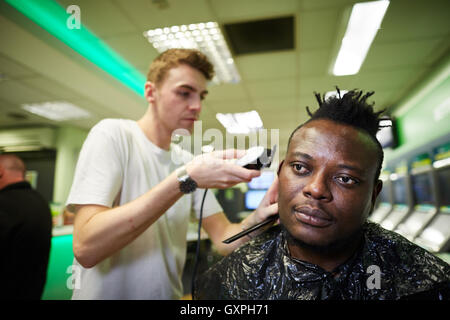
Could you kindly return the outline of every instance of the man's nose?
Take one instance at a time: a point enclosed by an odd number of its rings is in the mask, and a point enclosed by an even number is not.
[[[189,109],[198,113],[201,111],[202,107],[202,101],[199,97],[192,100],[189,105]]]
[[[315,200],[328,201],[332,199],[332,195],[329,188],[329,184],[327,176],[324,174],[319,172],[314,174],[309,177],[309,180],[305,186],[304,186],[302,191],[305,197],[310,198]]]

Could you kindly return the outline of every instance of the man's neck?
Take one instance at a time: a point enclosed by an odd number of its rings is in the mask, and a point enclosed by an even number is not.
[[[157,123],[151,115],[147,112],[142,118],[137,121],[140,128],[144,133],[147,138],[154,144],[160,148],[164,150],[169,150],[171,141],[171,134],[162,125]]]
[[[341,241],[335,243],[326,247],[322,247],[314,246],[304,243],[293,238],[286,232],[289,250],[292,257],[317,265],[326,271],[331,272],[350,258],[356,251],[359,247],[363,239],[362,230]]]
[[[10,185],[21,182],[25,181],[23,177],[13,177],[6,179],[7,178],[2,178],[0,181],[0,190],[4,189],[5,188]]]

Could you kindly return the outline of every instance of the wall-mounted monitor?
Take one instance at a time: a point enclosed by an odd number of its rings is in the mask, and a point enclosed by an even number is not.
[[[434,199],[432,191],[430,176],[428,173],[420,173],[422,174],[411,175],[414,200],[414,204],[423,204],[434,205]]]
[[[268,189],[271,185],[273,182],[275,177],[275,173],[274,171],[264,170],[265,171],[261,171],[261,175],[258,177],[252,179],[248,184],[248,188],[251,189]]]
[[[381,191],[379,195],[378,196],[378,202],[381,203],[390,203],[391,201],[390,199],[391,185],[387,183],[383,183],[383,186]]]
[[[394,118],[382,118],[379,123],[379,125],[381,128],[377,133],[376,135],[377,139],[380,143],[383,148],[396,148],[397,146],[396,123]]]
[[[397,204],[407,204],[407,199],[406,178],[402,177],[395,180],[392,182],[394,194],[394,203]]]
[[[450,206],[450,166],[446,166],[448,167],[441,168],[437,170],[436,171],[438,186],[437,185],[439,196],[439,205],[442,206]]]
[[[256,209],[259,205],[264,196],[267,191],[268,190],[248,190],[245,194],[245,206],[247,210],[252,210]]]

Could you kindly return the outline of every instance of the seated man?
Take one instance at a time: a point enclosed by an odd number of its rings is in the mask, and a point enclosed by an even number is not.
[[[198,290],[194,297],[198,299],[303,299],[307,300],[344,299],[450,299],[450,268],[448,264],[397,234],[367,221],[382,187],[379,175],[383,160],[383,150],[376,138],[381,112],[373,112],[373,106],[365,102],[374,92],[363,95],[361,91],[350,91],[342,97],[338,89],[339,96],[324,100],[316,93],[320,108],[313,114],[307,109],[311,119],[294,130],[289,140],[287,153],[278,170],[278,204],[280,223],[241,247],[215,265],[199,278]]]

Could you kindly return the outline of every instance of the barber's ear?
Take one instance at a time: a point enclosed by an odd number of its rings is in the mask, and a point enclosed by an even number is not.
[[[146,100],[150,103],[153,103],[155,98],[155,89],[156,87],[154,83],[149,81],[148,80],[145,84],[144,88],[144,92]]]
[[[282,160],[279,165],[277,172],[278,177],[279,176],[282,166],[284,162],[284,160]]]

